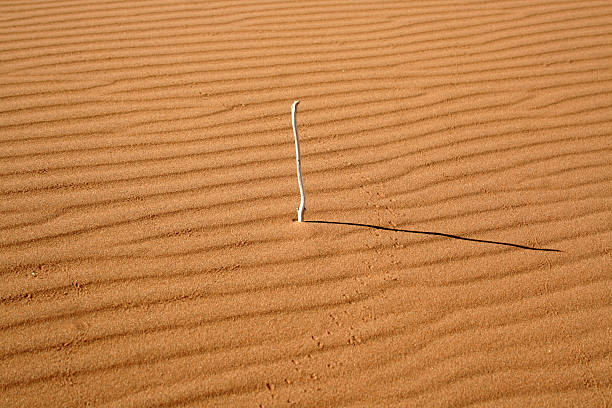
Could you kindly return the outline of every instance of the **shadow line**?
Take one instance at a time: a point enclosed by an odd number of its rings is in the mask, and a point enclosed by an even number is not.
[[[310,223],[345,225],[363,227],[381,230],[417,234],[437,236],[461,240],[482,243],[500,245],[535,251],[558,252],[564,252],[557,249],[538,248],[517,244],[497,241],[485,240],[464,237],[450,234],[435,232],[410,230],[393,228],[367,224],[348,222],[313,220],[306,220],[303,222]]]

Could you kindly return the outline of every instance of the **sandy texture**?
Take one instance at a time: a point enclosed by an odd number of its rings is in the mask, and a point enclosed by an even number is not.
[[[15,407],[328,406],[501,406],[612,407],[612,2],[605,0],[244,1],[82,0],[67,1],[17,0],[0,4],[0,406]],[[289,108],[297,98],[308,223],[294,222],[299,201]]]

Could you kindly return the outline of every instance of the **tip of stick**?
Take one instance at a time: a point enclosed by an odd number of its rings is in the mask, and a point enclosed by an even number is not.
[[[297,103],[298,105],[300,101],[299,100],[295,100],[293,103],[294,108],[296,105],[297,107]]]

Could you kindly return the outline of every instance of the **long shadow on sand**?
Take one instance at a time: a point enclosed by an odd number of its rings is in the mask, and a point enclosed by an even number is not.
[[[467,241],[491,244],[507,246],[523,249],[535,251],[558,252],[563,252],[563,251],[555,249],[538,248],[504,242],[485,240],[463,237],[455,235],[437,232],[421,231],[411,230],[392,228],[375,225],[357,223],[334,221],[310,220],[303,221],[309,223],[329,224],[344,225],[362,227],[388,231],[412,233],[413,234],[431,235]]]

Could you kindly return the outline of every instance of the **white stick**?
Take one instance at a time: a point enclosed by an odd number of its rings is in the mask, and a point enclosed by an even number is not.
[[[299,104],[299,100],[295,100],[292,106],[292,123],[293,131],[295,139],[296,155],[296,160],[297,170],[298,182],[301,198],[300,205],[297,211],[298,215],[298,222],[303,222],[303,214],[305,210],[305,194],[303,184],[301,169],[301,161],[299,143],[298,133],[296,119],[296,115],[297,105]]]

